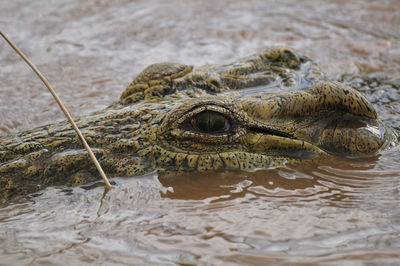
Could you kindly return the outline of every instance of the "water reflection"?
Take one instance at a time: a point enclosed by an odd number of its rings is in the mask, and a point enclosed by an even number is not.
[[[137,178],[113,178],[116,188],[104,193],[104,187],[99,185],[82,188],[49,188],[25,200],[17,200],[0,209],[0,240],[7,243],[0,256],[22,262],[30,261],[20,256],[28,251],[32,260],[52,262],[80,253],[77,261],[88,263],[103,261],[159,263],[187,263],[216,262],[257,263],[257,261],[308,262],[333,259],[329,256],[341,249],[357,257],[357,252],[378,247],[385,250],[389,258],[395,258],[399,241],[399,228],[394,221],[399,220],[400,215],[392,212],[397,204],[399,184],[394,171],[378,170],[376,166],[380,157],[366,159],[339,159],[334,163],[280,168],[276,170],[262,170],[254,172],[220,173],[172,177],[158,176],[154,173]],[[397,195],[393,193],[397,185]]]
[[[169,191],[163,196],[174,199],[204,199],[212,197],[231,199],[231,197],[241,197],[250,191],[257,194],[255,187],[262,187],[268,191],[265,195],[276,196],[282,195],[286,191],[288,195],[296,194],[295,190],[302,191],[316,186],[316,182],[314,178],[304,173],[304,178],[297,174],[290,179],[290,175],[294,174],[293,170],[286,168],[279,170],[261,170],[254,172],[232,172],[228,171],[200,173],[190,173],[177,175],[173,174],[169,176],[160,175],[159,180],[166,187],[171,187],[173,191]]]
[[[379,183],[375,178],[395,175],[395,173],[386,173],[373,170],[379,157],[341,159],[336,157],[336,164],[332,164],[331,161],[321,162],[317,165],[313,164],[297,166],[287,166],[279,169],[265,170],[260,170],[252,172],[236,171],[229,171],[177,174],[159,174],[159,180],[164,187],[171,188],[162,196],[172,199],[195,200],[207,199],[212,202],[229,201],[242,197],[268,198],[269,201],[277,201],[289,204],[302,204],[302,202],[312,202],[323,205],[347,207],[353,207],[363,199],[357,199],[357,194],[374,187]]]

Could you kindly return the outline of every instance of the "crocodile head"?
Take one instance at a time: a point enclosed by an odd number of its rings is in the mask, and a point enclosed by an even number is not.
[[[104,110],[78,119],[77,123],[107,174],[113,176],[136,176],[152,171],[198,171],[228,169],[252,170],[262,168],[276,168],[287,163],[318,159],[326,156],[345,155],[356,156],[373,154],[394,142],[396,138],[395,133],[380,122],[372,105],[357,91],[338,82],[329,82],[310,59],[287,47],[273,47],[264,52],[224,65],[207,65],[194,70],[190,66],[174,63],[154,64],[145,69],[128,87],[121,96],[120,100]],[[98,175],[76,135],[67,122],[61,122],[0,139],[0,191],[5,198],[18,194],[25,194],[49,185],[61,184],[78,185],[97,179]]]

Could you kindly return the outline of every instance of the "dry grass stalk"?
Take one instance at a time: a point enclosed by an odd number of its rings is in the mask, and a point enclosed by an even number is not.
[[[53,96],[67,118],[78,135],[87,151],[88,151],[90,157],[94,163],[97,169],[104,181],[108,190],[112,187],[99,163],[93,153],[82,134],[73,120],[71,116],[66,108],[63,104],[50,84],[47,80],[33,64],[5,34],[0,30],[0,34],[8,43],[22,58],[26,62],[42,81],[48,89]]]

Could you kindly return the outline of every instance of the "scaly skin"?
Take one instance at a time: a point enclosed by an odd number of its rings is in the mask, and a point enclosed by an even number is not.
[[[273,47],[262,53],[224,65],[206,65],[195,70],[190,66],[174,63],[162,63],[149,66],[135,79],[123,93],[119,101],[102,111],[78,119],[77,123],[108,176],[136,176],[152,171],[198,171],[228,169],[252,170],[258,168],[276,168],[288,162],[293,163],[314,160],[327,156],[340,155],[369,155],[395,144],[398,137],[395,131],[385,126],[378,120],[375,109],[359,92],[338,82],[328,82],[318,68],[310,59],[287,47]],[[37,191],[47,185],[81,185],[99,178],[95,168],[70,125],[65,122],[40,127],[13,136],[1,137],[0,142],[0,196],[4,199]],[[214,118],[220,122],[213,123]]]

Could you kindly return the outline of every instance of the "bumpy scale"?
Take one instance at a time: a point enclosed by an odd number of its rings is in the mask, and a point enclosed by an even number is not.
[[[325,156],[344,155],[370,155],[398,142],[398,133],[384,125],[377,117],[376,111],[366,98],[357,91],[338,82],[329,82],[315,64],[307,57],[287,47],[273,47],[264,52],[224,65],[207,65],[194,70],[191,66],[175,63],[162,63],[149,66],[134,80],[122,94],[120,100],[104,110],[76,120],[78,125],[108,176],[136,176],[152,171],[199,171],[229,169],[251,170],[261,168],[275,168],[287,163],[315,160]],[[81,185],[99,178],[96,170],[71,127],[66,121],[41,127],[15,135],[0,138],[0,197],[4,199],[37,191],[48,185]]]

